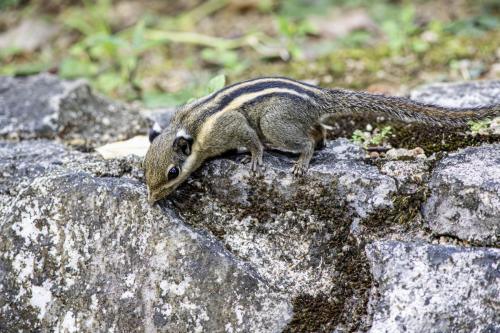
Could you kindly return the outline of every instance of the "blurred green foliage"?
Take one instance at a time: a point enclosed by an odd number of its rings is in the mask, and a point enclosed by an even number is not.
[[[151,108],[175,106],[192,101],[192,100],[212,93],[223,88],[226,83],[225,75],[221,74],[214,77],[208,81],[206,85],[192,85],[187,88],[175,93],[168,94],[156,92],[147,92],[144,96],[144,105]]]
[[[0,10],[6,8],[18,5],[19,1],[20,0],[0,0]]]
[[[419,12],[420,5],[428,5],[430,1],[306,0],[260,0],[249,4],[258,22],[268,23],[266,30],[249,19],[244,33],[231,31],[233,22],[225,23],[226,17],[221,12],[237,15],[245,22],[246,6],[242,13],[231,7],[231,0],[211,0],[199,2],[197,6],[174,10],[173,14],[144,11],[132,24],[117,25],[115,21],[117,1],[105,0],[61,1],[60,15],[47,16],[62,26],[63,33],[70,42],[68,47],[55,45],[29,54],[17,48],[3,48],[0,52],[0,74],[23,75],[50,70],[65,78],[87,78],[95,88],[109,95],[129,100],[140,100],[148,106],[177,105],[207,93],[213,86],[220,87],[227,75],[231,81],[259,75],[280,75],[319,80],[328,79],[328,84],[346,86],[352,88],[364,88],[383,79],[400,83],[419,83],[416,75],[422,68],[450,73],[463,71],[463,60],[479,58],[480,62],[493,62],[498,45],[494,40],[500,38],[500,9],[494,0],[471,2],[467,8],[480,8],[471,14],[450,21],[437,18],[423,19]],[[332,8],[342,11],[351,8],[364,10],[376,24],[377,29],[355,28],[336,38],[323,38],[313,23],[315,19],[329,14]],[[42,6],[33,1],[0,0],[0,8],[17,9],[17,15],[36,15]],[[189,78],[174,84],[168,73],[173,70],[190,73]],[[485,71],[480,63],[468,73],[472,79]],[[204,31],[200,22],[216,31],[225,31],[224,36]],[[169,1],[173,8],[182,7],[182,1]],[[208,82],[214,75],[218,80]]]

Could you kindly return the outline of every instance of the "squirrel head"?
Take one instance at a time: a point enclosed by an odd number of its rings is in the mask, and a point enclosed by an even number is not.
[[[146,182],[148,189],[148,201],[152,204],[172,193],[192,172],[196,161],[196,156],[192,152],[192,145],[193,141],[192,137],[183,130],[176,131],[172,128],[168,128],[163,132],[155,136],[150,136],[152,141],[143,162],[144,171]]]

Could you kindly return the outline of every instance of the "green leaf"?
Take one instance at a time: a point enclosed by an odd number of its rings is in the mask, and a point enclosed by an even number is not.
[[[59,67],[59,75],[64,78],[90,77],[97,74],[98,69],[97,65],[89,61],[85,61],[73,58],[65,58],[61,63]]]
[[[126,84],[122,78],[121,76],[114,72],[108,72],[110,73],[105,73],[101,74],[97,77],[96,84],[97,88],[104,92],[108,93],[112,92],[119,87]]]
[[[141,48],[144,43],[145,40],[144,36],[145,26],[145,22],[144,20],[140,20],[135,26],[133,30],[132,39],[132,44],[134,48]]]
[[[166,93],[154,91],[146,92],[143,97],[143,101],[146,107],[153,108],[159,107],[176,106],[180,105],[185,103],[193,97],[191,90],[183,90],[176,93]]]
[[[3,66],[0,70],[0,75],[11,75],[22,76],[31,75],[42,72],[47,70],[49,66],[48,64],[42,61],[33,61],[33,62],[11,65]]]
[[[208,94],[210,94],[218,90],[222,89],[225,85],[226,80],[224,74],[221,74],[211,79],[208,83],[207,88]]]

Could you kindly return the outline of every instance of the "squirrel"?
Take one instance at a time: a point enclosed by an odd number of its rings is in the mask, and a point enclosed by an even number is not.
[[[264,147],[288,152],[299,153],[299,157],[292,170],[294,176],[301,176],[306,172],[317,144],[324,144],[327,126],[323,125],[324,119],[339,114],[350,114],[368,112],[382,113],[406,121],[416,121],[433,125],[464,126],[469,120],[500,116],[500,105],[469,108],[449,108],[415,102],[407,98],[386,96],[341,89],[327,89],[287,78],[279,77],[264,77],[236,83],[225,87],[220,90],[180,107],[174,114],[170,123],[161,133],[157,129],[149,132],[151,143],[143,162],[150,203],[154,203],[170,194],[210,157],[218,156],[226,151],[243,147],[251,153],[251,172],[258,175],[263,164],[262,160]]]

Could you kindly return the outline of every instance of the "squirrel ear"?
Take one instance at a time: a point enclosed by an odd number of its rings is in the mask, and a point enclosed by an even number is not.
[[[149,142],[152,143],[155,138],[161,133],[154,130],[156,129],[150,128],[148,132],[148,134]]]
[[[148,134],[149,142],[152,143],[155,138],[160,134],[162,129],[159,125],[159,124],[155,122],[152,128],[149,129]]]
[[[180,136],[175,138],[173,144],[174,151],[181,152],[187,156],[190,155],[191,151],[191,146],[194,140],[190,137],[184,137]]]

